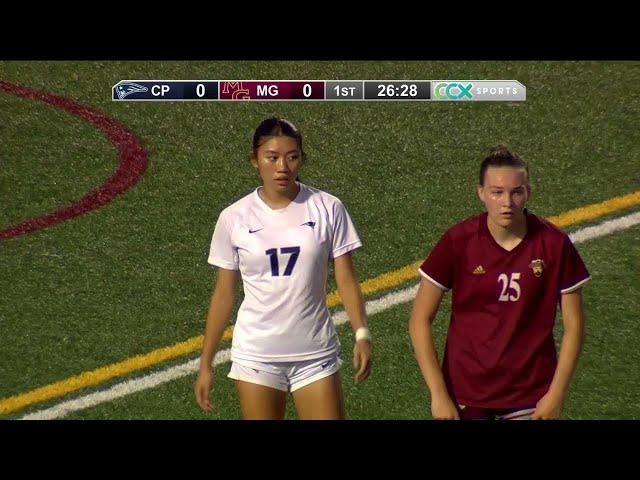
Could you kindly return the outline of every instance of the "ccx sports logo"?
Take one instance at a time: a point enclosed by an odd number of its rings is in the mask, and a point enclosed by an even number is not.
[[[435,85],[434,90],[434,98],[441,100],[473,100],[473,95],[471,91],[473,87],[473,83],[469,83],[465,84],[456,82],[443,82]]]

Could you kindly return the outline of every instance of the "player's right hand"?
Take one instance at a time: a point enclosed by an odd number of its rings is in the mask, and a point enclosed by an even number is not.
[[[432,396],[431,409],[433,419],[438,420],[460,420],[459,413],[449,395],[445,393],[446,394],[441,394]]]
[[[212,382],[212,373],[210,369],[208,370],[199,372],[197,379],[194,385],[194,391],[196,400],[201,409],[210,414],[212,410],[210,399],[210,395]]]
[[[372,350],[371,341],[363,339],[355,342],[353,354],[353,363],[356,373],[354,378],[356,383],[360,383],[368,378],[371,372],[371,362]]]

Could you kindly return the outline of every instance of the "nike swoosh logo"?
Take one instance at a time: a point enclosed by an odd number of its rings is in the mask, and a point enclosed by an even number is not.
[[[265,228],[263,227],[264,228],[259,228],[254,230],[250,229],[249,228],[249,232],[250,234],[255,233]]]

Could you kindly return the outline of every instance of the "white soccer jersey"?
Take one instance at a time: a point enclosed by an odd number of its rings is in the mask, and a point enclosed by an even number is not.
[[[216,266],[241,272],[245,297],[239,309],[232,342],[231,358],[268,362],[305,360],[321,357],[335,352],[339,345],[337,335],[326,306],[326,284],[329,260],[340,256],[362,245],[348,213],[339,199],[323,191],[299,183],[299,192],[295,199],[284,209],[271,209],[258,195],[260,187],[222,211],[218,219],[212,239],[208,262]]]

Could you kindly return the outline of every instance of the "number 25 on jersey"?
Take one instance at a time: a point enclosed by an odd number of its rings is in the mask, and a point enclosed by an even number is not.
[[[504,302],[512,301],[513,302],[517,301],[520,297],[521,291],[518,281],[520,278],[520,272],[513,272],[510,277],[507,274],[503,273],[499,275],[498,280],[502,285],[501,293],[499,297],[499,301]]]

